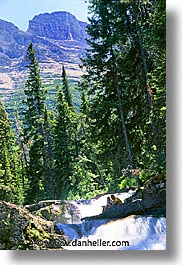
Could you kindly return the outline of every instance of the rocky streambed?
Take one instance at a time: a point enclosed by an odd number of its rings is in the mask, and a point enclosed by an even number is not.
[[[158,176],[152,178],[146,182],[142,188],[132,188],[133,192],[129,195],[132,187],[128,187],[120,191],[119,195],[124,197],[122,205],[115,205],[102,213],[102,207],[106,202],[106,198],[108,194],[101,195],[94,199],[90,200],[67,201],[61,200],[52,200],[42,201],[31,205],[27,205],[23,207],[2,201],[0,201],[0,249],[22,250],[63,249],[66,244],[70,240],[69,233],[74,237],[74,234],[79,235],[76,237],[82,237],[82,230],[89,226],[94,226],[95,222],[100,225],[96,220],[102,220],[98,222],[109,222],[113,220],[117,221],[133,215],[138,216],[146,216],[165,217],[166,211],[166,180],[165,176]],[[85,230],[91,231],[93,227],[91,227]]]

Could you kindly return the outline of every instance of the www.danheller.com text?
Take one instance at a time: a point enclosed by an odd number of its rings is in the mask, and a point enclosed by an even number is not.
[[[80,239],[71,240],[65,241],[67,240],[58,239],[54,239],[50,240],[51,239],[44,241],[38,240],[35,242],[39,245],[45,245],[45,246],[50,248],[52,247],[56,248],[67,247],[126,247],[130,246],[129,241],[115,241],[99,239],[95,240],[86,239],[78,240]]]

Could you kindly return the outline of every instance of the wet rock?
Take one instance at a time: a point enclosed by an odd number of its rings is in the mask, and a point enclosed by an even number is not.
[[[59,200],[50,200],[46,201],[42,201],[36,204],[24,206],[30,211],[39,216],[49,221],[60,222],[58,223],[67,224],[76,224],[81,222],[79,209],[74,205],[73,201]]]

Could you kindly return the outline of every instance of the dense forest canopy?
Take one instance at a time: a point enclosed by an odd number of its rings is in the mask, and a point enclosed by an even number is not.
[[[88,0],[90,15],[87,31],[88,35],[86,57],[82,59],[84,73],[79,84],[81,102],[78,110],[74,105],[65,68],[62,69],[62,83],[56,87],[57,93],[55,107],[50,110],[47,106],[47,96],[46,89],[42,84],[41,75],[33,44],[31,42],[26,53],[26,63],[29,75],[25,81],[23,107],[21,113],[15,112],[16,130],[13,130],[8,115],[2,102],[0,102],[0,199],[21,204],[36,202],[45,199],[69,199],[90,198],[99,193],[117,190],[128,185],[140,185],[154,175],[165,174],[166,170],[166,90],[165,86],[166,23],[166,10],[165,1],[157,0]]]

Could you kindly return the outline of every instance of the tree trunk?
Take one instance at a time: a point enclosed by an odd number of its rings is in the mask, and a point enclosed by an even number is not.
[[[126,146],[127,153],[128,155],[129,163],[132,167],[133,162],[132,153],[130,146],[129,140],[128,137],[127,129],[126,128],[124,116],[122,102],[120,90],[118,85],[119,83],[117,70],[117,67],[113,50],[112,46],[111,49],[111,54],[113,59],[112,62],[113,60],[114,82],[118,99],[119,109],[120,119],[122,127],[122,131],[123,133]]]
[[[132,166],[133,161],[132,160],[132,154],[129,141],[126,127],[124,117],[122,103],[120,92],[118,85],[116,85],[117,93],[118,100],[119,106],[120,117],[122,126],[122,129],[125,141],[127,151],[130,165]]]
[[[138,21],[138,17],[136,8],[137,2],[138,1],[134,0],[133,2],[134,18],[135,16],[136,25],[136,29],[139,42],[140,49],[141,55],[142,60],[145,74],[146,86],[146,91],[145,91],[147,98],[149,108],[149,112],[151,110],[152,106],[152,98],[151,89],[149,81],[149,77],[148,76],[149,70],[148,68],[146,56],[144,47],[143,46],[142,30],[141,32]]]

